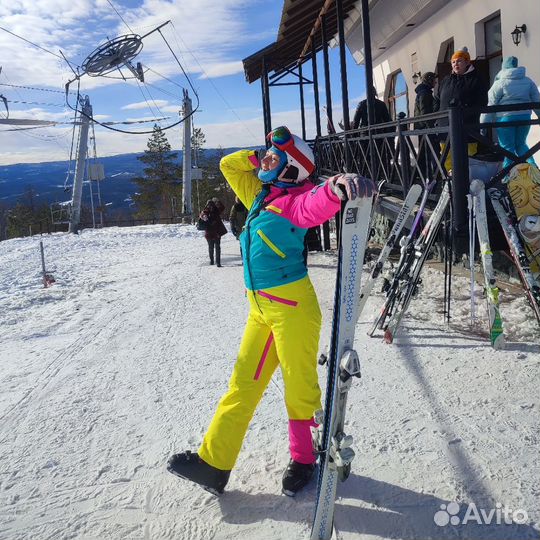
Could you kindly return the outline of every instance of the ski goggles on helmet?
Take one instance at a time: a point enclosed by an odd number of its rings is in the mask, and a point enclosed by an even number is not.
[[[281,126],[268,133],[267,138],[275,149],[286,154],[287,160],[286,165],[278,172],[278,179],[293,182],[297,182],[299,178],[303,179],[307,178],[314,168],[314,162],[312,152],[309,148],[306,142],[291,133],[286,126]],[[306,150],[312,156],[310,157],[306,154]]]
[[[271,142],[274,146],[280,150],[285,151],[287,147],[294,143],[292,135],[288,128],[284,126],[280,126],[271,131],[267,136],[267,140]]]

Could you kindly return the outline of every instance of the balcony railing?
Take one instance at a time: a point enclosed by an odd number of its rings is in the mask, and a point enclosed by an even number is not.
[[[466,196],[469,190],[469,175],[468,142],[475,141],[479,150],[477,158],[482,159],[489,155],[491,159],[502,161],[504,157],[510,158],[511,164],[497,173],[492,181],[496,183],[505,176],[513,165],[523,162],[540,150],[540,141],[536,142],[524,156],[517,156],[499,146],[496,137],[490,137],[491,128],[502,127],[497,122],[466,124],[464,118],[483,113],[495,113],[505,111],[521,111],[540,110],[540,103],[526,103],[526,104],[476,108],[451,107],[449,110],[413,118],[403,118],[396,121],[320,137],[313,141],[319,175],[330,176],[344,171],[358,173],[380,182],[385,181],[383,192],[404,196],[412,183],[426,183],[430,180],[450,180],[452,189],[453,219],[454,230],[460,231],[467,227],[467,207]],[[532,120],[505,122],[504,127],[527,125],[540,125],[540,120]],[[438,190],[432,193],[433,200],[437,198]],[[417,125],[430,126],[417,129]]]

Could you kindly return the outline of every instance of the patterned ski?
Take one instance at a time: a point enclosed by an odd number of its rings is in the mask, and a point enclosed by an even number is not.
[[[358,300],[364,255],[369,233],[372,199],[362,198],[347,202],[343,212],[339,251],[331,342],[328,363],[327,383],[324,410],[316,412],[316,419],[320,426],[313,434],[315,448],[319,455],[319,469],[316,505],[311,534],[311,540],[327,540],[332,536],[334,509],[338,478],[344,480],[349,476],[351,462],[355,454],[351,447],[353,437],[343,434],[345,411],[348,391],[352,383],[352,376],[360,376],[360,365],[358,356],[353,348],[357,318]]]
[[[372,337],[377,328],[382,329],[387,317],[390,315],[396,299],[397,286],[399,283],[399,277],[406,270],[405,265],[409,258],[411,250],[414,248],[414,236],[418,227],[422,219],[429,195],[436,182],[433,181],[424,186],[422,198],[412,226],[407,236],[402,236],[400,240],[400,258],[396,266],[396,270],[390,279],[385,279],[385,284],[383,289],[386,293],[386,298],[381,310],[373,323],[371,328],[367,334]]]
[[[540,284],[535,280],[530,268],[530,263],[518,234],[513,217],[513,211],[507,198],[500,189],[490,188],[488,193],[494,209],[502,228],[513,258],[519,273],[526,295],[540,325]]]

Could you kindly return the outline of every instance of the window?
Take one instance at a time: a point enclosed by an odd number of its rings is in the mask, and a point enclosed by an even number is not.
[[[496,16],[484,22],[485,56],[488,62],[490,85],[492,84],[497,73],[500,71],[502,62],[502,46],[501,23],[500,13],[496,15]]]
[[[408,110],[408,90],[404,75],[401,71],[399,71],[391,75],[389,92],[388,96],[389,108],[390,114],[393,120],[396,120],[401,112],[405,113],[405,117],[409,115]]]

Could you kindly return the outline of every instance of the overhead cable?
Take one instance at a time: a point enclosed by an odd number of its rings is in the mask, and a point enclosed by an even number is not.
[[[27,39],[5,28],[0,26],[0,30],[2,30],[16,37],[45,52],[58,58],[63,61],[64,59],[63,57]]]

